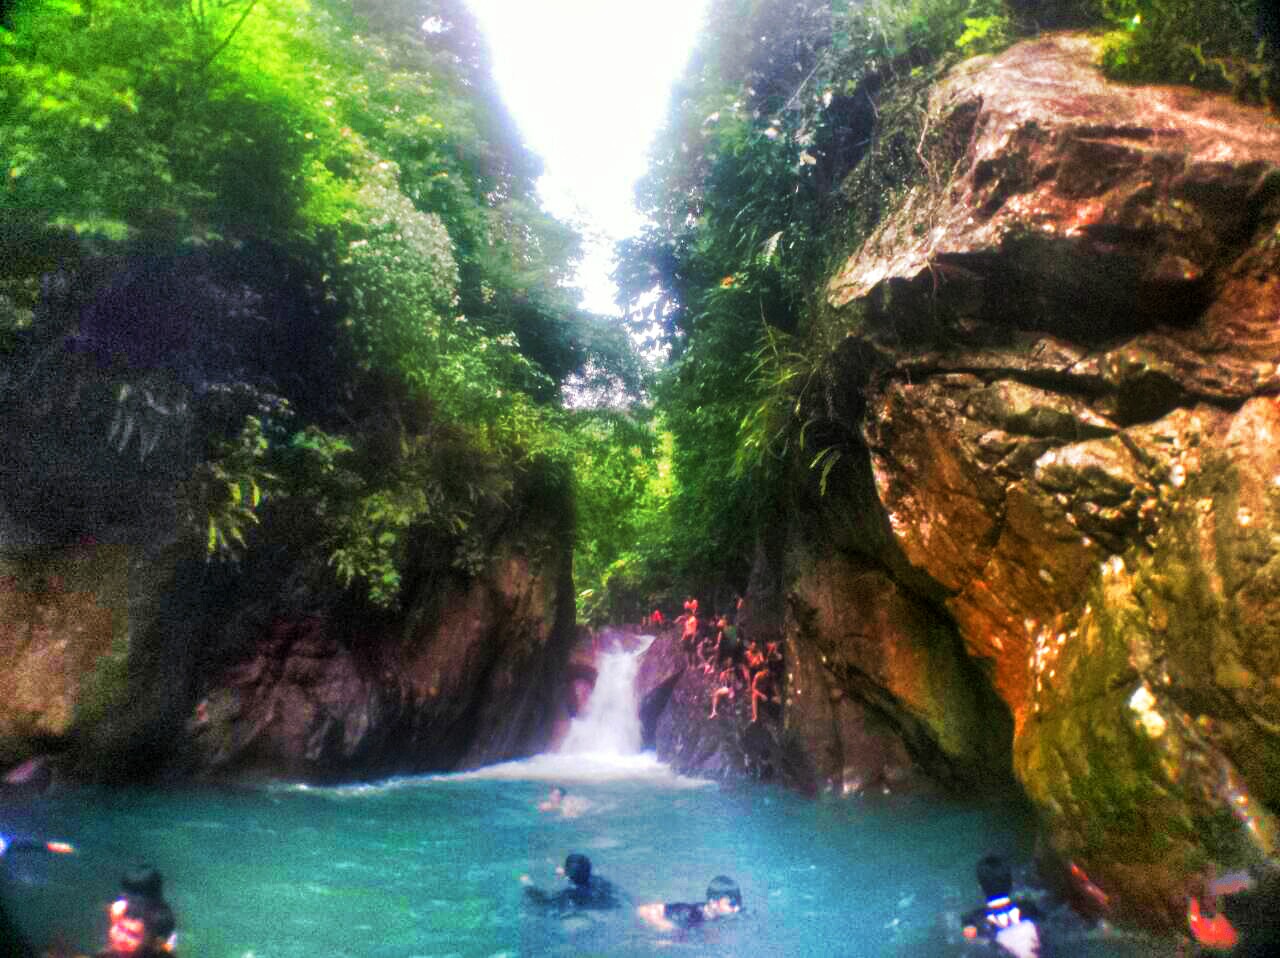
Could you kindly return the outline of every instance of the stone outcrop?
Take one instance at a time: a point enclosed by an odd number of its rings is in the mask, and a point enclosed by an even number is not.
[[[782,574],[801,613],[794,623],[805,643],[820,649],[837,688],[880,709],[914,751],[979,762],[973,725],[994,720],[1022,785],[1041,811],[1056,850],[1107,894],[1114,915],[1166,927],[1178,922],[1191,876],[1208,862],[1230,869],[1276,854],[1280,770],[1280,329],[1280,125],[1262,111],[1195,90],[1117,86],[1097,74],[1090,37],[1048,36],[959,66],[931,91],[921,143],[922,177],[829,281],[822,321],[848,331],[825,368],[826,386],[806,399],[814,436],[825,431],[843,458],[822,485],[811,474],[800,479],[797,547]],[[964,703],[955,686],[966,673],[999,696],[998,708]]]
[[[714,675],[706,675],[700,667],[689,667],[677,633],[667,632],[657,638],[643,656],[636,679],[644,747],[654,749],[658,757],[677,771],[709,779],[773,781],[812,795],[818,788],[817,771],[805,751],[805,746],[780,722],[781,710],[775,703],[762,703],[760,721],[752,722],[749,693],[740,693],[733,699],[720,701],[715,719],[709,717],[711,697],[717,685]]]
[[[540,571],[527,556],[500,551],[484,574],[466,581],[458,576],[430,583],[402,618],[371,629],[335,616],[274,617],[243,645],[241,654],[201,683],[203,695],[188,723],[195,765],[205,775],[281,775],[308,780],[339,780],[472,767],[531,754],[550,742],[557,718],[568,713],[567,662],[573,637],[571,605],[565,610],[558,589],[567,570],[568,554],[561,554],[559,565]]]
[[[334,421],[335,327],[307,271],[275,249],[252,244],[167,255],[110,255],[60,233],[56,253],[49,253],[29,336],[0,356],[0,725],[0,769],[36,754],[52,755],[57,775],[77,780],[141,781],[178,776],[290,776],[328,780],[468,766],[538,751],[570,708],[565,666],[573,640],[571,565],[565,531],[570,515],[564,485],[532,468],[510,478],[510,513],[495,509],[470,523],[467,534],[475,555],[458,564],[458,541],[407,529],[403,609],[381,612],[335,581],[310,495],[265,498],[235,562],[210,557],[196,517],[207,513],[195,475],[211,436],[256,416],[278,452],[290,445],[290,408]],[[405,436],[432,423],[405,425],[402,407],[375,382],[335,418],[351,423],[376,465],[381,438],[394,456]],[[461,457],[478,471],[489,467],[481,456]]]
[[[1011,786],[1011,770],[1003,746],[1009,735],[1007,718],[942,615],[896,584],[881,570],[835,551],[814,558],[800,549],[793,550],[787,638],[792,668],[787,689],[787,725],[815,725],[801,738],[810,745],[826,780],[846,793],[872,783],[904,785],[919,774],[955,789],[994,791]]]

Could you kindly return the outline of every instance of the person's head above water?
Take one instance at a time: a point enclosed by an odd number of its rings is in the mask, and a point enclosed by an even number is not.
[[[175,931],[172,911],[159,899],[141,895],[127,894],[114,902],[110,909],[110,924],[108,930],[108,954],[117,955],[150,954],[155,946],[168,940],[169,944],[161,950],[171,947],[171,937]]]
[[[741,910],[742,906],[742,897],[740,888],[734,880],[724,875],[718,875],[712,879],[708,886],[706,894],[707,908],[717,915],[729,914]]]
[[[571,853],[566,857],[563,868],[565,877],[575,885],[585,885],[589,883],[591,874],[591,862],[586,856],[579,853]]]
[[[128,895],[157,900],[163,900],[163,879],[161,873],[156,869],[147,865],[141,865],[132,869],[121,878],[121,888]]]
[[[976,867],[976,874],[978,882],[988,900],[1009,896],[1012,889],[1012,874],[1009,864],[1004,858],[994,855],[988,855],[979,861]]]

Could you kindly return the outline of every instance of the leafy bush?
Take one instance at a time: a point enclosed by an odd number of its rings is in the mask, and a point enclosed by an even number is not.
[[[1107,37],[1102,62],[1109,75],[1136,82],[1172,82],[1230,91],[1239,96],[1259,102],[1276,96],[1276,36],[1270,37],[1271,50],[1261,34],[1261,0],[1213,0],[1204,3],[1193,0],[1100,0],[1101,13],[1118,28]]]

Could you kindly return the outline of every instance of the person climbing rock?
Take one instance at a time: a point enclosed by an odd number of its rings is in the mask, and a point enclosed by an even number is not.
[[[736,882],[727,876],[719,875],[712,879],[707,889],[705,903],[653,903],[640,906],[637,910],[639,917],[648,924],[661,930],[693,927],[738,913],[743,907],[741,891]]]
[[[725,616],[721,616],[717,622],[718,633],[716,639],[716,651],[717,661],[720,665],[737,660],[741,654],[738,628],[729,622]]]
[[[999,856],[989,855],[979,861],[976,868],[977,879],[986,899],[986,905],[970,912],[962,918],[963,934],[966,939],[992,941],[1001,954],[1018,958],[1043,958],[1039,927],[1040,915],[1034,903],[1012,900],[1012,874],[1008,862]]]
[[[606,910],[620,908],[623,902],[615,886],[605,878],[592,874],[592,866],[588,857],[579,853],[571,853],[566,857],[563,867],[556,870],[570,883],[568,887],[552,894],[533,886],[528,875],[521,875],[521,881],[524,885],[524,901],[527,906],[546,912],[563,916],[581,910]]]
[[[711,708],[708,718],[714,719],[718,717],[718,707],[722,699],[727,698],[731,701],[735,699],[739,690],[740,678],[738,671],[735,667],[731,666],[720,672],[718,677],[719,685],[712,693],[711,702]]]

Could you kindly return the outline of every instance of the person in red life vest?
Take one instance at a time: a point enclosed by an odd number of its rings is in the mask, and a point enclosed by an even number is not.
[[[651,615],[650,620],[653,628],[661,630],[664,625],[664,618],[660,608],[655,608]]]
[[[176,923],[172,910],[163,897],[163,883],[161,874],[153,868],[142,866],[127,873],[122,880],[122,894],[109,908],[108,948],[98,954],[98,958],[119,958],[126,955],[135,958],[166,958],[174,954],[176,946]]]
[[[1187,914],[1188,928],[1201,954],[1229,954],[1234,958],[1262,958],[1280,955],[1280,866],[1271,860],[1248,868],[1219,875],[1211,862],[1199,879],[1196,888],[1188,898]]]
[[[963,934],[966,939],[987,941],[994,944],[999,954],[1016,958],[1041,958],[1041,943],[1038,924],[1040,914],[1034,903],[1012,899],[1012,874],[1008,862],[999,856],[989,855],[979,861],[976,868],[977,879],[986,899],[986,905],[970,912],[962,918]]]

